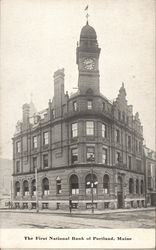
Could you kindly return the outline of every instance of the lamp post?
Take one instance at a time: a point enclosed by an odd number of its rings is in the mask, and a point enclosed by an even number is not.
[[[91,203],[92,213],[94,213],[94,195],[93,191],[94,185],[97,185],[98,183],[96,180],[94,183],[93,169],[93,167],[91,167],[91,182],[89,182],[88,185],[90,183],[91,185]]]
[[[38,200],[38,182],[37,169],[37,165],[35,168],[35,173],[36,187],[36,213],[40,212],[39,211]]]
[[[88,185],[91,185],[91,203],[92,215],[94,212],[94,195],[93,191],[94,185],[96,185],[99,183],[96,181],[94,182],[93,167],[93,163],[95,160],[94,155],[91,154],[89,158],[89,160],[91,167],[91,181],[88,182]]]
[[[94,213],[94,202],[93,189],[94,185],[93,174],[93,167],[91,167],[91,195],[92,209],[92,213]]]

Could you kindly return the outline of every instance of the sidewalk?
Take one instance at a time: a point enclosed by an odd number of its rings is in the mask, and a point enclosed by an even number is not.
[[[156,207],[149,207],[147,208],[126,209],[122,209],[106,210],[94,210],[94,214],[92,214],[92,213],[91,209],[85,210],[80,211],[78,210],[73,209],[72,212],[73,215],[100,215],[105,214],[119,213],[123,213],[147,211],[152,211],[150,210],[156,211],[155,208]],[[1,212],[20,213],[36,213],[36,209],[31,210],[25,209],[0,209],[0,214]],[[45,209],[43,210],[39,210],[38,214],[39,213],[46,214],[60,214],[64,215],[66,214],[70,214],[69,210],[53,210]]]

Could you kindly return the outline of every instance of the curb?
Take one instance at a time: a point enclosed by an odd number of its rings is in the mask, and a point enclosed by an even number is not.
[[[81,216],[79,215],[87,216],[89,215],[94,216],[107,214],[124,213],[134,212],[151,211],[155,211],[155,210],[154,206],[153,208],[136,209],[119,210],[112,210],[97,212],[96,210],[92,215],[91,211],[86,213],[82,212],[73,211],[70,215],[70,212],[68,211],[63,211],[63,210],[59,212],[57,211],[50,211],[46,210],[46,211],[41,210],[37,213],[39,214],[43,214],[62,215]],[[36,210],[32,211],[33,210],[18,210],[0,209],[0,212],[15,213],[24,213],[37,214]]]

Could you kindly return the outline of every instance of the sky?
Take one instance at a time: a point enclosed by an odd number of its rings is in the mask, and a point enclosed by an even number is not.
[[[4,158],[12,159],[12,138],[15,131],[16,122],[22,118],[22,104],[30,102],[32,92],[33,97],[33,101],[38,111],[48,107],[48,100],[53,98],[53,75],[56,70],[60,68],[65,68],[65,90],[71,93],[76,91],[78,80],[78,71],[76,63],[76,45],[80,35],[80,31],[86,22],[86,14],[85,7],[89,4],[89,24],[95,28],[99,45],[101,51],[99,64],[100,74],[100,87],[101,91],[108,99],[112,100],[117,97],[119,89],[124,81],[127,94],[128,105],[132,104],[134,112],[139,112],[144,131],[144,137],[146,145],[152,149],[155,149],[155,42],[155,0],[149,0],[58,0],[1,0],[1,73],[0,80],[1,84],[0,91],[0,156]]]

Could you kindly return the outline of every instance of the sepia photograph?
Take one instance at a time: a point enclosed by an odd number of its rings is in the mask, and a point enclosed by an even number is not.
[[[155,249],[156,203],[156,166],[155,99],[155,0],[58,0],[1,0],[1,25],[0,110],[0,245],[1,249],[46,248],[56,249],[63,248],[113,249],[117,248],[126,249],[134,248]]]

